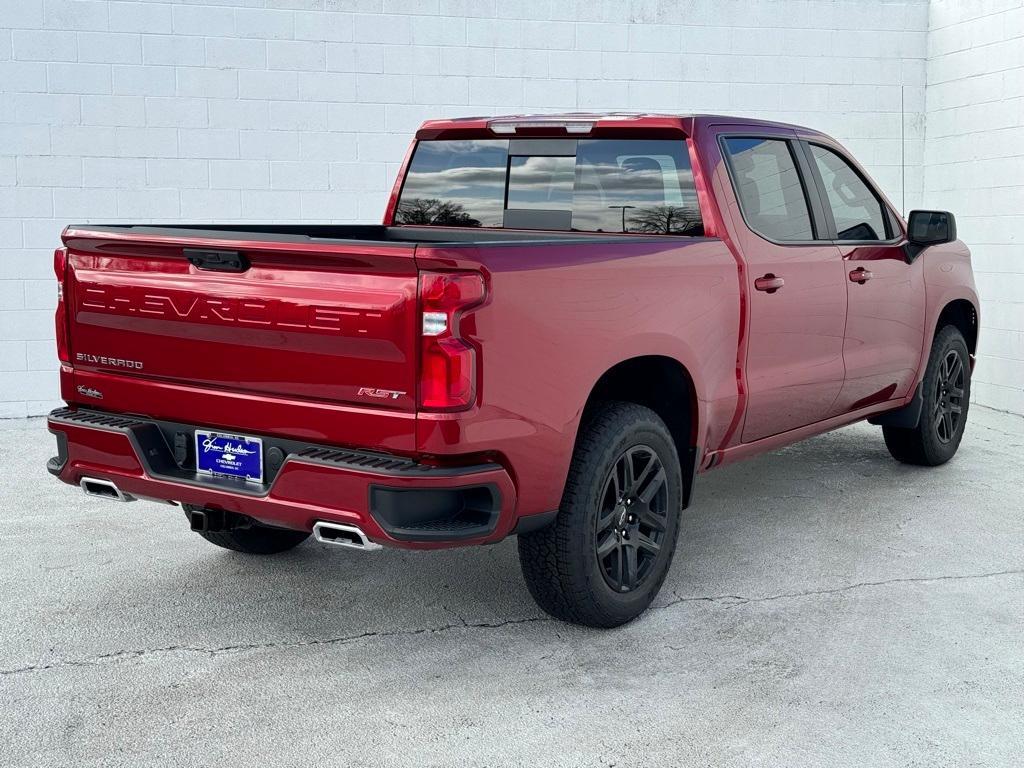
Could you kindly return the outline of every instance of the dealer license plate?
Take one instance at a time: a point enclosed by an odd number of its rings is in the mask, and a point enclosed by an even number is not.
[[[197,469],[198,473],[238,477],[260,483],[263,481],[263,457],[262,442],[260,438],[209,431],[196,430],[195,434]]]

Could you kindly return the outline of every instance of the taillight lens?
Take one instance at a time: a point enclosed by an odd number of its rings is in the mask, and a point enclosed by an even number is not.
[[[465,313],[482,302],[485,296],[484,280],[480,274],[469,272],[420,272],[419,291],[421,319],[421,351],[419,393],[419,406],[425,409],[446,411],[467,409],[475,401],[477,389],[477,372],[476,347],[461,335],[460,321]]]
[[[55,315],[55,335],[58,357],[61,363],[70,365],[70,357],[68,341],[68,320],[65,299],[65,281],[67,269],[67,249],[61,248],[54,251],[53,267],[57,282],[57,305]]]

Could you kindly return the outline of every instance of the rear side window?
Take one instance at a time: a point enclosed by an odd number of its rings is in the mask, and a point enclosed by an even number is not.
[[[577,151],[575,188],[572,223],[576,230],[657,234],[703,235],[703,229],[688,152],[684,142],[668,140],[581,140]]]
[[[846,160],[836,153],[822,146],[811,144],[810,148],[825,190],[835,223],[838,241],[883,240],[887,238],[886,219],[881,202],[871,189]]]
[[[704,234],[688,153],[684,140],[639,140],[514,139],[491,141],[419,141],[404,184],[396,213],[396,223],[478,227],[496,227],[626,233],[698,235]]]
[[[771,240],[786,242],[814,240],[814,235],[805,192],[788,140],[751,137],[731,137],[724,140],[734,187],[746,223],[754,231]]]
[[[419,142],[412,162],[406,174],[396,214],[396,223],[447,226],[478,227],[502,227],[503,207],[508,159],[508,140],[503,140]]]

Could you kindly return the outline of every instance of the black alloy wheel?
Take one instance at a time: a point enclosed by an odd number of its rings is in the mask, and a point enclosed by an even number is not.
[[[597,518],[596,555],[606,582],[617,592],[629,592],[644,583],[658,557],[667,525],[667,476],[657,453],[648,445],[637,445],[624,452],[613,465],[606,478]]]
[[[949,350],[939,366],[933,401],[933,425],[940,443],[949,444],[957,434],[963,412],[964,381],[965,377],[964,368],[960,355],[956,350]]]
[[[956,453],[965,430],[970,404],[971,370],[969,350],[961,329],[948,325],[940,329],[935,336],[920,390],[921,406],[918,423],[913,427],[882,426],[886,445],[892,456],[901,462],[922,466],[938,466],[950,460]]]
[[[559,619],[593,627],[616,627],[638,617],[651,603],[664,582],[672,562],[682,518],[683,490],[682,467],[675,441],[661,417],[651,409],[635,403],[608,401],[591,405],[582,421],[557,517],[551,525],[519,536],[518,547],[523,574],[529,591],[543,610]]]

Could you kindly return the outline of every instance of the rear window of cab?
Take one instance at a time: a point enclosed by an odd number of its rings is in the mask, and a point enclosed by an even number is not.
[[[399,224],[701,236],[703,231],[687,147],[682,140],[542,139],[432,140],[418,142],[403,184],[394,220]]]

